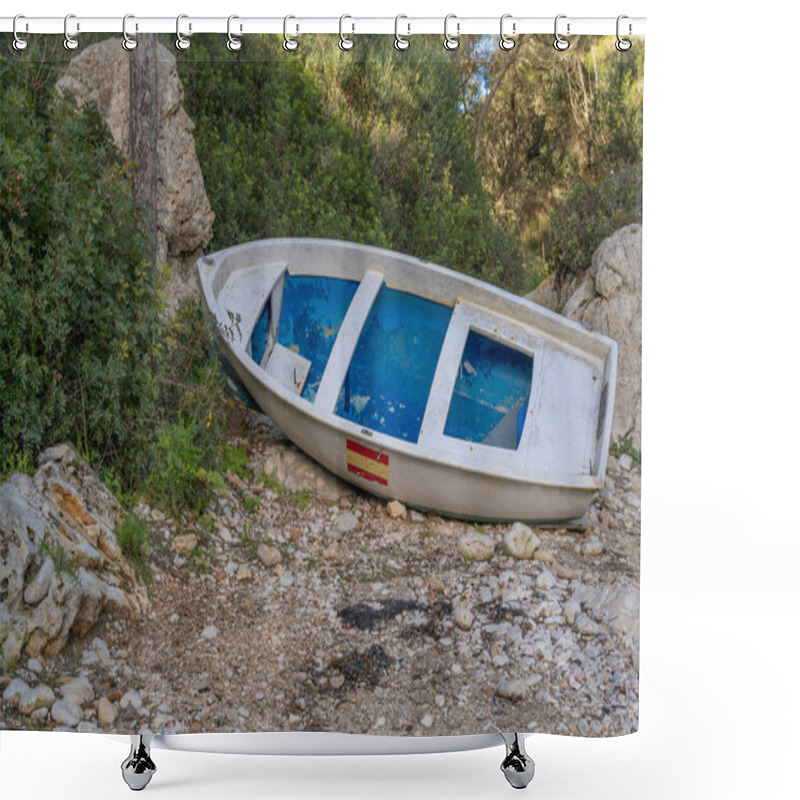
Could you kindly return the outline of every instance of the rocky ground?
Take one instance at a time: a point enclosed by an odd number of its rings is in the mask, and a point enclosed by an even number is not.
[[[7,727],[162,732],[316,730],[423,735],[519,730],[602,736],[629,733],[637,728],[640,475],[628,456],[610,459],[606,486],[581,525],[572,529],[500,525],[477,526],[425,514],[358,493],[317,467],[254,414],[244,427],[253,480],[227,475],[227,489],[204,518],[178,522],[147,506],[137,509],[149,521],[154,545],[148,611],[134,621],[110,608],[84,637],[73,637],[58,655],[23,656],[18,666],[0,676],[3,724]]]

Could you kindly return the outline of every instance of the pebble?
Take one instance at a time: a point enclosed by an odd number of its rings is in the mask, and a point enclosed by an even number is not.
[[[602,541],[595,536],[591,536],[581,543],[581,550],[584,555],[591,556],[596,556],[602,554],[604,547]]]
[[[546,591],[556,586],[557,580],[555,576],[548,570],[543,570],[536,580],[536,588],[543,591]]]
[[[622,470],[626,471],[630,471],[633,465],[632,458],[628,453],[624,453],[618,460],[619,466]]]
[[[13,705],[18,705],[22,696],[30,691],[30,687],[26,682],[19,678],[13,678],[6,688],[3,694],[3,701]]]
[[[595,636],[601,632],[600,626],[591,619],[587,614],[581,612],[575,619],[575,627],[578,632],[579,633],[586,636]]]
[[[264,544],[260,544],[257,549],[257,554],[259,559],[265,567],[270,568],[275,566],[281,562],[282,558],[280,551],[277,548],[268,546]]]
[[[201,638],[204,638],[210,640],[214,639],[218,634],[218,628],[213,625],[209,625],[204,628],[201,634]]]
[[[571,599],[564,604],[563,613],[566,620],[569,624],[573,624],[577,615],[581,612],[581,606],[580,602],[574,599]]]
[[[411,510],[409,516],[410,521],[413,523],[423,523],[425,520],[425,516],[419,512],[415,510]]]
[[[389,515],[392,519],[406,519],[407,515],[407,509],[401,502],[394,500],[388,503],[387,508]]]
[[[359,519],[353,512],[346,512],[338,517],[336,521],[336,530],[340,533],[349,533],[355,530],[359,524]]]
[[[280,575],[279,580],[279,585],[284,587],[288,587],[292,586],[295,582],[295,578],[291,572],[287,570]]]
[[[241,582],[242,581],[247,581],[252,580],[253,576],[252,570],[248,566],[244,565],[239,567],[236,574],[236,580]]]
[[[134,690],[128,690],[122,697],[119,702],[120,709],[124,711],[126,709],[130,706],[134,708],[137,712],[141,710],[143,706],[143,701],[140,695]]]
[[[83,719],[83,712],[80,705],[71,701],[63,700],[56,700],[52,705],[50,712],[52,718],[55,723],[71,728],[76,727]]]
[[[453,618],[456,625],[463,630],[469,630],[472,626],[474,619],[474,615],[472,611],[468,606],[459,604],[453,607]]]
[[[530,527],[517,521],[508,532],[503,536],[503,549],[506,554],[517,559],[530,559],[536,550],[540,546],[541,541],[533,532]]]
[[[537,549],[533,556],[535,560],[544,563],[555,563],[555,557],[553,553],[549,551]]]
[[[459,552],[467,561],[488,561],[494,556],[494,543],[491,537],[487,535],[472,531],[461,537],[459,541]]]
[[[111,662],[111,655],[107,643],[102,638],[96,637],[92,641],[91,648],[97,655],[102,665],[107,667]]]
[[[344,682],[344,676],[340,675],[336,675],[330,679],[331,688],[339,690],[343,686]]]
[[[26,666],[29,671],[38,675],[42,672],[43,668],[42,661],[38,658],[33,657],[28,659]]]
[[[225,542],[229,544],[233,542],[233,537],[229,529],[224,526],[220,526],[219,531],[219,535],[221,539]]]
[[[524,699],[528,693],[528,684],[525,680],[519,679],[510,679],[504,676],[497,685],[495,693],[504,698],[514,701]]]
[[[184,535],[176,536],[172,543],[173,550],[180,555],[187,556],[191,555],[192,553],[198,545],[198,538],[193,534],[186,534]]]
[[[116,706],[106,697],[102,697],[98,703],[97,710],[97,717],[99,725],[104,728],[107,728],[113,725],[117,718],[118,714]]]
[[[91,684],[85,677],[77,676],[59,688],[62,699],[82,705],[94,699],[94,692]]]
[[[429,728],[433,725],[433,718],[430,714],[426,713],[420,720],[420,724],[424,727]]]
[[[445,705],[445,699],[444,695],[436,694],[434,699],[435,705],[439,708],[443,708]]]
[[[18,707],[21,714],[28,715],[40,708],[49,709],[55,701],[55,694],[49,686],[42,684],[28,690],[20,695]]]

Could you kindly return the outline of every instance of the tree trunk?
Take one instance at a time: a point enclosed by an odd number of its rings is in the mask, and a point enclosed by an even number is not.
[[[157,149],[158,127],[157,56],[157,34],[137,34],[138,47],[130,53],[130,80],[129,117],[130,121],[129,154],[133,163],[133,186],[134,200],[144,209],[143,226],[149,245],[148,250],[150,259],[155,263],[157,258],[157,217],[156,196],[158,169]]]

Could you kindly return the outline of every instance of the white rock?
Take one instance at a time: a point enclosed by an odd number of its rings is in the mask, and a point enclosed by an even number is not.
[[[518,559],[530,559],[536,550],[540,546],[541,541],[533,532],[530,527],[517,521],[512,527],[503,537],[503,549],[506,554]]]
[[[411,510],[409,516],[410,521],[413,523],[421,523],[425,521],[425,516],[419,512],[415,510]]]
[[[94,691],[90,682],[82,676],[78,676],[59,688],[58,692],[64,700],[74,702],[80,705],[90,702],[94,699]]]
[[[25,692],[20,696],[18,706],[21,714],[29,715],[38,709],[49,709],[55,701],[55,694],[49,686],[41,684]]]
[[[544,591],[551,589],[557,585],[557,578],[548,570],[543,570],[537,578],[535,584],[537,589]]]
[[[387,509],[390,517],[394,519],[405,519],[407,516],[407,509],[401,502],[394,500],[388,503]]]
[[[336,521],[336,530],[340,533],[348,533],[353,531],[358,527],[359,523],[358,517],[353,512],[346,512],[341,514]]]
[[[443,708],[445,705],[445,699],[444,695],[436,694],[434,699],[435,705],[439,708]]]
[[[134,690],[128,690],[122,697],[119,702],[120,709],[125,710],[130,706],[134,708],[137,712],[141,710],[143,706],[143,701],[139,693]]]
[[[424,727],[429,728],[433,725],[433,717],[429,714],[426,713],[420,720],[420,724]]]
[[[211,625],[204,627],[200,637],[210,640],[214,639],[218,634],[218,627]]]
[[[504,676],[499,682],[494,692],[501,697],[514,701],[521,700],[527,696],[529,690],[528,683],[522,679],[510,679]]]
[[[113,725],[117,718],[118,712],[114,704],[105,697],[102,697],[98,703],[97,712],[98,724],[105,729]]]
[[[172,547],[174,551],[180,555],[187,556],[191,555],[198,545],[198,538],[193,534],[186,534],[184,535],[176,536],[172,541]]]
[[[43,563],[34,579],[26,588],[24,592],[24,600],[26,604],[34,605],[40,602],[47,596],[52,579],[55,573],[55,566],[52,558],[48,556]]]
[[[459,538],[459,552],[467,561],[488,561],[494,556],[494,542],[490,536],[472,531]]]
[[[260,544],[257,549],[257,554],[259,559],[265,567],[272,568],[281,562],[282,558],[280,551],[274,547],[270,547],[264,544]]]
[[[453,618],[456,625],[463,630],[469,630],[472,626],[474,619],[474,615],[472,611],[468,606],[462,605],[456,605],[453,609]]]
[[[96,637],[92,640],[91,646],[92,650],[97,654],[103,666],[108,666],[111,662],[111,655],[107,643],[102,638]]]
[[[3,698],[4,702],[14,705],[18,705],[22,696],[29,692],[31,687],[24,681],[19,678],[13,678],[6,688],[3,694]]]
[[[65,700],[56,700],[52,705],[50,712],[52,718],[55,723],[72,728],[76,727],[83,719],[83,712],[80,706],[76,703]]]
[[[29,671],[34,673],[38,675],[42,672],[43,668],[42,661],[38,658],[32,658],[34,657],[28,659],[26,666]]]
[[[597,537],[591,536],[582,542],[581,547],[581,551],[584,555],[591,556],[595,556],[599,555],[603,552],[604,548],[602,541]]]
[[[628,453],[623,453],[625,454],[621,455],[618,462],[621,469],[625,471],[630,471],[633,465],[632,458]]]
[[[237,571],[236,576],[236,581],[247,581],[252,580],[253,576],[252,571],[248,565],[241,565]]]
[[[282,586],[287,587],[291,586],[295,583],[295,579],[292,573],[288,571],[284,571],[279,578],[279,584]]]
[[[580,613],[575,619],[574,625],[578,633],[587,636],[595,636],[601,632],[601,628],[587,615],[584,613]]]

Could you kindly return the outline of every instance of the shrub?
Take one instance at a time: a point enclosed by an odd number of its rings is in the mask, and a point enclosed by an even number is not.
[[[129,513],[117,527],[116,534],[122,552],[133,568],[135,573],[139,579],[145,581],[149,580],[151,572],[148,557],[151,547],[149,529],[146,522],[133,513]]]

